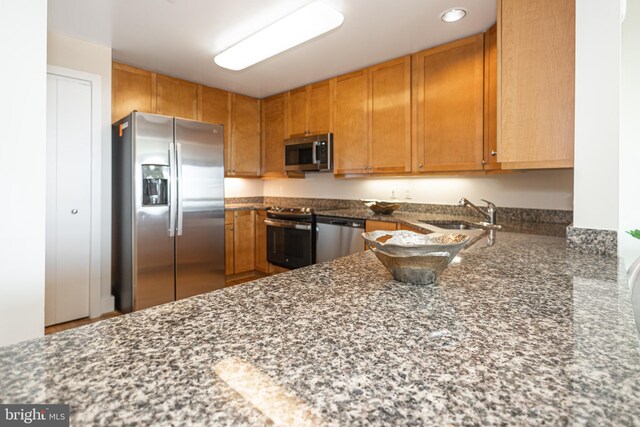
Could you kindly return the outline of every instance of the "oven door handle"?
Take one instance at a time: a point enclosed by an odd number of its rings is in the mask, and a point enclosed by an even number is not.
[[[306,230],[311,230],[312,227],[311,224],[292,221],[280,220],[271,219],[267,219],[263,222],[268,226],[283,228],[295,229]]]

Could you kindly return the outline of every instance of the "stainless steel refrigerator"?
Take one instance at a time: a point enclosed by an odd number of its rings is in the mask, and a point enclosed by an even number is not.
[[[224,165],[223,126],[165,116],[134,112],[113,125],[112,168],[112,287],[118,311],[129,312],[222,288],[225,280],[224,221]]]

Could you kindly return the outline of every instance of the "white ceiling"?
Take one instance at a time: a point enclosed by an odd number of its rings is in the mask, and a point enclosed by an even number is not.
[[[345,15],[344,24],[335,30],[241,71],[230,71],[217,66],[212,59],[215,55],[251,34],[312,1],[305,0],[49,0],[48,30],[112,47],[114,60],[207,85],[257,97],[263,97],[351,71],[483,31],[496,22],[496,0],[323,0],[341,12]],[[440,20],[440,14],[451,7],[462,7],[468,10],[466,19],[449,25]]]

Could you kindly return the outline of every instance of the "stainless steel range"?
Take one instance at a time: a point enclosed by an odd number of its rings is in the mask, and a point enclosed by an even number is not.
[[[267,218],[265,222],[267,226],[267,258],[270,263],[286,268],[293,269],[315,264],[315,249],[316,229],[315,218],[312,208],[293,208],[273,207],[267,211]]]

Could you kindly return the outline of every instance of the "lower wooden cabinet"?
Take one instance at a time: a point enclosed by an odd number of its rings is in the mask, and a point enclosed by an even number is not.
[[[267,228],[265,223],[266,215],[266,211],[256,211],[255,230],[255,269],[263,273],[269,273],[269,264],[267,261]]]
[[[365,226],[365,231],[367,232],[379,230],[386,230],[393,231],[397,230],[397,225],[395,222],[385,221],[367,220]]]
[[[228,213],[231,218],[231,224],[225,224],[225,274],[230,275],[234,274],[234,247],[233,238],[234,234],[233,223],[233,213]]]
[[[234,274],[239,274],[255,270],[255,249],[256,245],[255,238],[255,220],[256,212],[247,210],[245,211],[234,211]]]
[[[257,271],[266,274],[275,274],[289,270],[268,263],[266,250],[267,230],[265,222],[266,216],[266,211],[260,210],[248,210],[244,211],[225,211],[225,272],[227,276],[238,275]]]

